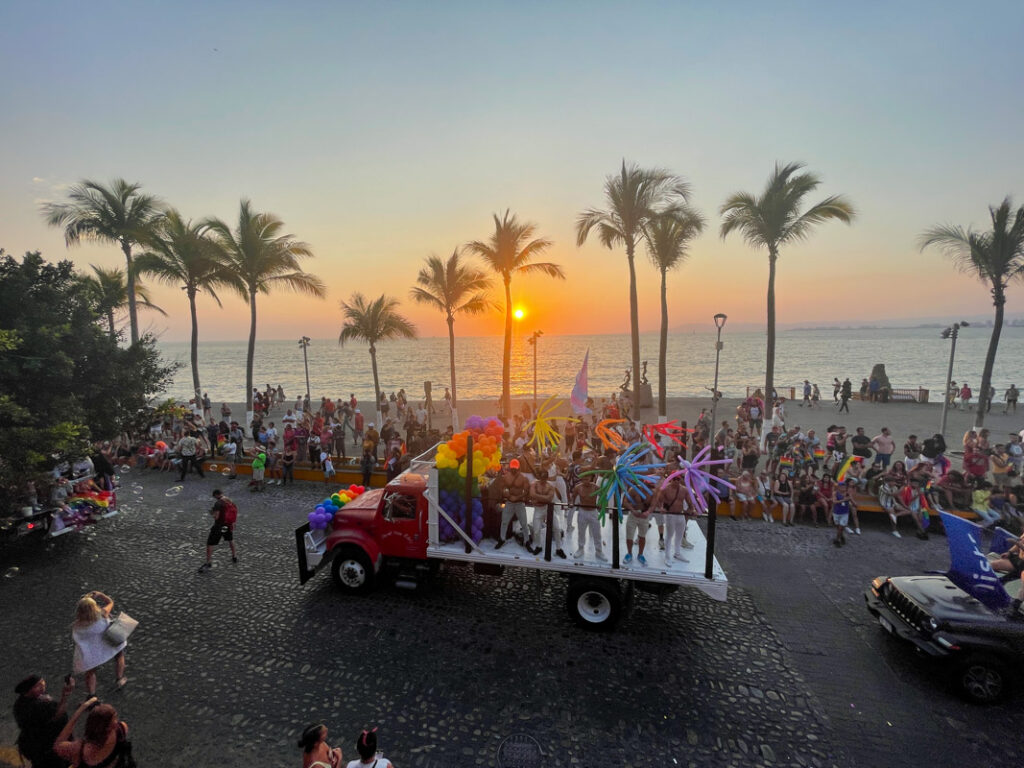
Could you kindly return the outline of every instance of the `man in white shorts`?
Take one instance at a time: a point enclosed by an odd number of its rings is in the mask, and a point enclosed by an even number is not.
[[[639,491],[632,489],[622,496],[623,509],[629,513],[626,519],[626,537],[627,553],[623,561],[626,565],[633,561],[632,555],[634,536],[636,536],[638,545],[637,562],[642,566],[646,567],[647,561],[644,555],[647,533],[649,529],[651,513],[641,496]]]
[[[532,483],[530,493],[533,510],[533,522],[532,526],[533,540],[533,554],[539,554],[542,548],[541,544],[546,526],[548,505],[554,501],[556,488],[549,480],[547,469],[540,469],[538,478]],[[566,555],[562,547],[562,531],[557,514],[552,514],[552,521],[553,528],[552,537],[556,547],[556,555],[565,560]]]
[[[686,494],[681,475],[677,475],[668,482],[664,482],[654,495],[650,507],[650,511],[660,510],[663,515],[666,533],[665,562],[666,567],[671,567],[673,559],[683,562],[689,562],[683,554],[683,547],[690,548],[685,538],[687,523],[685,513],[687,509]]]
[[[584,558],[587,535],[589,534],[594,546],[596,559],[603,561],[607,559],[603,552],[602,540],[598,516],[598,497],[599,489],[592,476],[588,475],[581,478],[575,489],[573,501],[578,510],[577,519],[578,528],[577,537],[578,548],[574,555],[574,559],[579,560]]]

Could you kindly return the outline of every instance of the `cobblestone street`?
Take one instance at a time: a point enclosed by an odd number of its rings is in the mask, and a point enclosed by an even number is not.
[[[578,631],[565,613],[563,578],[513,570],[496,579],[452,569],[421,593],[384,586],[363,599],[340,596],[326,572],[299,586],[293,532],[326,489],[308,483],[251,495],[242,480],[191,477],[181,486],[168,474],[130,472],[123,475],[119,496],[122,514],[87,531],[46,542],[21,542],[4,550],[0,597],[5,654],[1,684],[7,692],[30,670],[45,673],[54,692],[71,664],[70,622],[76,600],[86,589],[102,589],[142,624],[129,645],[126,689],[114,692],[112,669],[100,669],[99,693],[130,723],[139,765],[299,766],[295,738],[305,724],[323,719],[350,760],[359,728],[380,725],[382,750],[398,766],[492,766],[502,738],[520,732],[536,737],[555,766],[806,766],[959,765],[1012,759],[1024,721],[1019,702],[988,709],[969,707],[951,696],[906,650],[884,637],[863,607],[862,591],[874,575],[911,573],[948,565],[945,538],[896,540],[870,525],[842,551],[829,547],[827,530],[721,520],[718,552],[731,582],[729,602],[718,604],[691,590],[661,600],[638,592],[634,613],[613,634],[595,635]],[[213,571],[199,575],[213,487],[222,487],[239,505],[237,566],[223,545],[215,554]],[[0,742],[10,746],[16,734],[8,703],[0,720]]]

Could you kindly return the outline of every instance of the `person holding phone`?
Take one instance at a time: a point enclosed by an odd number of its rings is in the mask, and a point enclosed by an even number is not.
[[[135,764],[132,758],[132,746],[128,738],[128,725],[123,721],[119,721],[115,707],[102,703],[94,696],[85,700],[78,708],[57,737],[53,747],[54,753],[63,760],[70,762],[77,768],[98,768],[102,766],[126,766]],[[79,719],[87,713],[83,735],[80,740],[72,740],[74,729]]]
[[[76,607],[75,619],[72,625],[72,636],[74,643],[73,669],[76,674],[84,673],[87,691],[90,696],[94,696],[96,689],[96,669],[112,659],[116,660],[117,687],[121,689],[127,682],[125,675],[125,651],[127,643],[123,642],[116,646],[111,645],[104,640],[104,633],[111,622],[110,616],[114,603],[110,597],[100,591],[92,591],[82,597]]]
[[[13,707],[14,718],[19,729],[17,744],[20,754],[31,762],[33,768],[64,768],[66,762],[54,753],[53,749],[56,738],[68,721],[66,703],[75,686],[74,678],[70,675],[66,676],[60,700],[55,702],[47,692],[46,680],[38,674],[32,674],[20,681],[14,689],[18,697]]]

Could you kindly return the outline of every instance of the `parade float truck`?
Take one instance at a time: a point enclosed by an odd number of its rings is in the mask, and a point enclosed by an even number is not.
[[[631,610],[635,589],[663,596],[681,587],[694,587],[717,601],[727,600],[727,577],[714,557],[706,558],[706,540],[696,523],[690,522],[686,531],[693,548],[686,550],[687,563],[672,559],[666,567],[665,553],[658,550],[656,529],[652,520],[647,546],[648,566],[625,562],[625,526],[610,509],[601,529],[605,559],[598,558],[590,540],[581,558],[558,556],[559,542],[553,540],[552,516],[563,513],[558,504],[547,504],[545,532],[540,553],[534,554],[512,539],[496,550],[496,539],[483,537],[482,515],[460,515],[452,510],[453,491],[440,488],[434,448],[412,462],[409,468],[382,488],[362,491],[334,512],[328,509],[326,520],[311,513],[309,521],[295,531],[300,577],[303,584],[319,571],[330,566],[337,587],[348,594],[364,594],[384,580],[402,588],[415,589],[442,568],[472,568],[475,573],[498,576],[508,567],[560,573],[566,581],[566,607],[572,620],[583,628],[594,630],[610,629]],[[470,500],[467,483],[468,508],[481,511],[479,498]],[[572,552],[568,537],[563,550]],[[533,510],[527,504],[527,514],[531,520]]]

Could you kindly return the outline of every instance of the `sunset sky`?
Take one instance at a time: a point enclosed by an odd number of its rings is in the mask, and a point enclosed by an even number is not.
[[[735,237],[719,239],[717,207],[734,190],[759,192],[775,161],[803,160],[824,179],[819,196],[844,192],[859,210],[855,225],[827,224],[807,243],[782,253],[778,287],[779,321],[808,324],[991,315],[985,287],[957,273],[937,253],[918,253],[919,232],[937,223],[987,225],[986,207],[1013,193],[1024,204],[1024,2],[1014,1],[977,4],[932,2],[532,3],[5,2],[0,7],[0,99],[5,117],[0,159],[0,247],[15,255],[38,248],[50,259],[71,257],[79,264],[124,265],[116,247],[91,245],[66,251],[61,232],[44,226],[38,206],[81,178],[136,180],[190,217],[235,219],[240,197],[283,218],[289,232],[311,244],[317,257],[304,264],[330,287],[326,302],[281,293],[260,300],[260,338],[335,337],[342,322],[338,302],[354,291],[396,294],[424,336],[445,333],[442,318],[405,298],[424,257],[490,235],[492,213],[509,208],[555,242],[549,259],[565,266],[568,282],[518,279],[512,284],[527,327],[558,333],[610,333],[629,330],[625,253],[575,243],[574,222],[581,209],[603,205],[602,182],[623,160],[666,168],[687,178],[710,225],[684,266],[670,277],[670,324],[706,323],[720,310],[734,323],[764,323],[766,258]],[[230,298],[222,311],[206,298],[199,307],[202,339],[244,339],[249,318],[242,302]],[[187,305],[180,290],[158,287],[153,294],[171,317],[143,314],[143,321],[171,341],[188,337]],[[658,327],[658,275],[644,257],[638,261],[642,329]],[[502,315],[496,313],[457,324],[466,336],[501,332]],[[1024,314],[1024,290],[1010,292],[1009,315]]]

